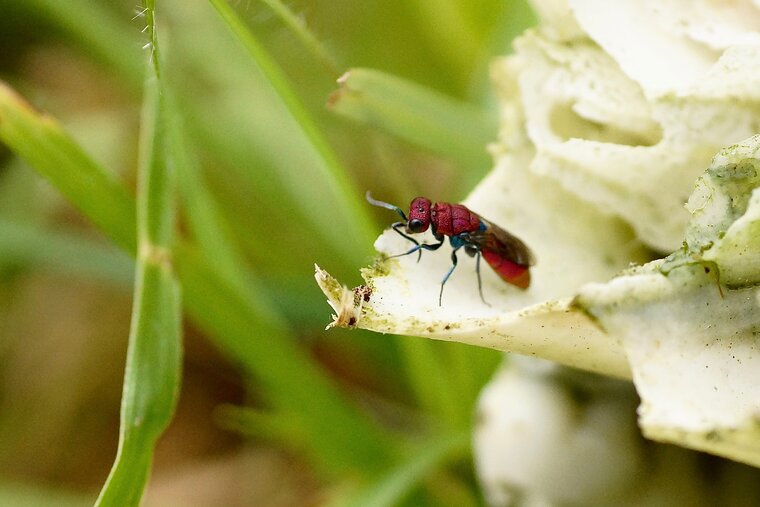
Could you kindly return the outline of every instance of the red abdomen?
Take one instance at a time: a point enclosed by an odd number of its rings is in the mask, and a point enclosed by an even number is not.
[[[431,222],[435,228],[435,233],[451,236],[457,235],[466,232],[472,232],[477,231],[480,226],[480,220],[478,216],[463,205],[447,203],[435,203],[431,209]]]
[[[486,250],[481,251],[483,257],[498,275],[505,281],[522,289],[527,289],[530,284],[530,276],[529,267],[517,264],[494,252]]]

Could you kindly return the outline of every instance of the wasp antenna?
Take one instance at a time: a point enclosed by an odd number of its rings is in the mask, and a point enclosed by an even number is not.
[[[392,204],[381,201],[375,199],[371,196],[371,192],[368,190],[365,195],[366,199],[370,204],[375,206],[380,207],[394,211],[400,215],[405,222],[408,222],[408,219],[402,209]]]

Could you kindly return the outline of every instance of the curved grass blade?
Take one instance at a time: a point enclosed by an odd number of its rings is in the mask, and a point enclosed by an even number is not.
[[[507,2],[499,2],[488,12],[487,8],[480,11],[488,17],[488,26],[484,31],[487,35],[480,46],[478,54],[475,60],[476,64],[471,72],[470,82],[467,94],[468,99],[480,104],[485,104],[491,109],[496,110],[494,91],[491,81],[490,69],[494,59],[512,52],[511,45],[513,40],[527,29],[537,24],[537,18],[528,0],[511,0]]]
[[[85,215],[108,235],[118,246],[132,253],[136,252],[135,225],[135,202],[119,181],[92,160],[63,129],[57,121],[34,108],[4,83],[0,82],[0,139],[45,177]]]
[[[363,490],[351,497],[348,501],[340,502],[334,507],[392,507],[397,505],[433,470],[453,457],[466,454],[470,444],[471,436],[469,432],[449,434],[427,442],[408,457]]]
[[[265,439],[271,442],[276,442],[285,449],[298,452],[309,448],[308,440],[309,436],[302,429],[288,414],[230,405],[223,405],[217,409],[216,419],[219,425],[227,430],[236,432],[251,438]]]
[[[188,140],[199,147],[206,160],[212,158],[216,161],[206,174],[214,194],[220,197],[220,209],[248,259],[255,261],[257,271],[278,272],[285,264],[307,266],[313,258],[313,252],[318,251],[346,270],[370,256],[371,242],[349,241],[358,220],[343,207],[331,205],[340,199],[333,183],[324,176],[324,164],[315,148],[243,45],[230,35],[229,28],[208,3],[193,4],[196,8],[186,10],[180,0],[167,0],[168,14],[175,26],[193,26],[193,30],[176,30],[172,32],[172,58],[164,69],[183,117]],[[211,83],[211,93],[204,89],[199,83]],[[196,45],[200,37],[204,40],[203,52]],[[293,235],[293,225],[305,232]]]
[[[247,366],[267,388],[265,394],[277,412],[273,417],[290,420],[289,425],[298,429],[314,458],[329,470],[368,468],[387,462],[392,445],[387,436],[342,399],[325,376],[300,350],[282,318],[276,311],[248,266],[229,232],[230,228],[219,211],[218,204],[208,190],[190,148],[185,145],[181,125],[173,121],[173,157],[177,162],[180,187],[191,230],[201,248],[181,247],[177,252],[177,261],[186,296],[186,304],[195,322],[214,336],[229,355]],[[176,119],[180,113],[174,110],[171,116]],[[341,427],[346,430],[339,432],[333,430]]]
[[[187,243],[179,242],[174,255],[183,289],[185,307],[193,319],[220,348],[263,383],[266,396],[273,405],[286,411],[308,431],[315,458],[331,470],[374,470],[396,456],[399,442],[366,416],[344,396],[329,378],[299,346],[279,315],[273,313],[262,296],[250,300],[250,293],[241,291],[235,276],[220,273],[217,267],[209,263],[207,255]],[[74,142],[53,119],[36,111],[10,89],[0,86],[0,139],[45,177],[90,219],[127,251],[135,253],[135,202],[126,190]]]
[[[144,71],[140,50],[140,38],[134,35],[138,31],[130,29],[128,18],[120,19],[105,4],[86,0],[69,0],[62,2],[55,0],[28,0],[19,3],[22,8],[58,27],[88,55],[112,69],[118,74],[119,82],[128,86],[129,91],[138,93],[141,88]]]
[[[25,483],[12,481],[5,479],[0,484],[0,505],[25,507],[48,506],[53,505],[57,507],[85,507],[91,505],[91,499],[89,495],[78,492],[44,486],[40,484]]]
[[[313,148],[317,158],[313,167],[317,172],[314,177],[328,184],[330,196],[301,196],[302,200],[299,204],[311,213],[318,213],[318,207],[327,200],[331,201],[340,216],[345,218],[345,224],[341,228],[331,227],[324,227],[317,232],[333,240],[335,244],[342,244],[347,254],[357,259],[367,257],[366,245],[371,245],[375,237],[369,212],[361,197],[363,193],[354,188],[347,173],[313,119],[295,92],[282,70],[266,51],[250,30],[225,0],[209,0],[230,30],[249,53],[304,136]],[[351,237],[351,241],[344,240]]]
[[[437,418],[436,423],[442,423],[448,430],[459,430],[471,427],[473,414],[478,393],[493,373],[502,356],[497,351],[481,349],[460,344],[442,343],[430,343],[411,337],[403,337],[397,342],[402,354],[407,380],[418,401],[427,414],[432,414]]]
[[[444,357],[437,345],[433,343],[426,343],[422,340],[406,337],[400,337],[397,341],[404,363],[404,371],[407,381],[419,404],[426,414],[432,414],[438,418],[435,422],[441,424],[448,429],[456,427],[460,419],[459,415],[462,409],[471,410],[463,401],[457,398],[453,380],[443,361]]]
[[[258,295],[262,293],[253,277],[237,244],[232,240],[233,236],[231,227],[222,214],[204,179],[198,161],[192,148],[186,144],[184,130],[178,108],[172,102],[170,115],[173,159],[177,162],[178,179],[180,194],[188,220],[190,231],[210,262],[214,263],[225,279],[239,283],[239,290],[246,292],[248,301],[256,301],[256,306],[263,309],[273,318],[275,311],[264,298]]]
[[[486,150],[486,145],[496,139],[498,126],[496,119],[477,107],[457,100],[425,87],[377,70],[362,68],[348,70],[338,81],[341,87],[331,96],[328,104],[335,113],[373,126],[414,144],[458,161],[468,167],[472,167],[484,172],[491,164],[491,159]]]
[[[309,441],[313,444],[315,457],[332,470],[361,469],[371,470],[387,462],[396,453],[397,441],[365,416],[343,396],[329,379],[299,347],[283,321],[261,297],[249,300],[249,294],[240,291],[240,282],[232,275],[225,275],[208,261],[208,257],[187,243],[179,242],[175,252],[175,261],[183,288],[185,308],[193,319],[226,354],[263,382],[265,394],[276,407],[285,407],[310,433]],[[92,220],[102,216],[119,215],[117,220],[103,221],[99,224],[110,237],[123,237],[124,223],[134,223],[134,216],[118,209],[135,209],[134,201],[121,186],[115,192],[104,170],[77,147],[74,157],[64,166],[58,164],[76,143],[67,136],[64,143],[54,143],[48,138],[51,129],[55,136],[66,136],[60,126],[51,119],[33,110],[13,92],[11,106],[29,109],[30,113],[22,116],[28,136],[5,136],[8,127],[18,120],[18,114],[4,115],[0,107],[0,139],[7,142],[16,153],[24,154],[38,146],[49,147],[40,152],[43,156],[27,157],[32,166],[62,191]],[[81,179],[93,181],[90,192],[82,194],[75,184]],[[74,199],[91,199],[96,199],[96,205],[82,205]],[[362,449],[362,453],[346,452],[351,448]],[[121,201],[121,195],[129,202],[125,207]],[[69,172],[65,174],[54,174],[61,169]],[[91,177],[90,170],[102,173]]]
[[[454,0],[417,0],[409,2],[411,12],[416,12],[419,41],[428,45],[431,49],[431,53],[441,59],[439,66],[444,69],[466,69],[470,66],[478,55],[478,50],[482,43],[483,34],[472,18],[471,6],[478,5],[484,2],[462,2]],[[448,73],[446,77],[452,80],[461,80],[466,77],[467,73],[454,71]],[[456,83],[460,85],[465,83]]]
[[[91,239],[75,231],[48,230],[36,225],[2,217],[0,221],[0,266],[10,264],[44,269],[48,271],[102,281],[121,288],[131,287],[134,278],[134,263],[127,255],[111,246]]]
[[[159,58],[153,13],[154,2],[147,0],[145,4],[151,43],[152,74],[146,82],[145,105],[142,118],[141,153],[138,177],[138,249],[135,294],[122,401],[119,445],[114,465],[96,503],[97,506],[130,506],[139,504],[151,466],[154,446],[172,418],[178,397],[181,359],[181,326],[180,289],[173,271],[171,246],[174,229],[174,187],[170,163],[167,157],[167,140],[159,68]]]
[[[336,75],[340,73],[338,64],[330,53],[308,28],[303,20],[293,13],[284,3],[279,0],[260,0],[264,3],[272,10],[295,35],[316,60],[323,64],[330,72]]]
[[[307,435],[311,456],[330,472],[378,471],[398,455],[399,442],[363,414],[342,395],[329,377],[307,355],[297,344],[282,322],[254,306],[239,289],[239,282],[227,278],[199,250],[188,245],[181,245],[176,254],[178,272],[182,281],[186,307],[196,325],[213,336],[217,345],[230,357],[244,364],[263,386],[263,394],[269,403],[295,421]]]

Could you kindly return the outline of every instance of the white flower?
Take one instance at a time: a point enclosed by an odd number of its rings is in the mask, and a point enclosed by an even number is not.
[[[492,307],[480,302],[471,259],[463,261],[445,288],[442,306],[438,306],[439,281],[450,265],[448,254],[426,251],[419,265],[412,256],[383,261],[363,273],[372,293],[367,302],[340,296],[339,284],[318,269],[318,277],[331,303],[342,316],[354,311],[350,325],[385,332],[459,341],[539,357],[589,371],[633,380],[641,399],[639,423],[647,437],[703,450],[760,467],[760,306],[757,286],[760,275],[760,138],[750,136],[760,131],[760,6],[750,1],[622,0],[612,3],[599,0],[535,1],[542,23],[515,41],[516,53],[493,64],[494,81],[501,100],[502,126],[499,143],[492,147],[497,166],[464,202],[469,208],[522,238],[535,254],[531,288],[524,292],[507,285],[484,267],[484,294]],[[479,446],[480,472],[487,486],[515,477],[482,464],[502,462],[483,445]],[[375,244],[379,252],[390,255],[404,252],[410,245],[392,231],[386,231]],[[616,275],[633,263],[648,261],[646,248],[672,255]],[[483,407],[492,407],[499,378],[483,397]],[[498,440],[488,422],[477,435],[480,443],[486,434]],[[513,390],[516,380],[503,388]]]

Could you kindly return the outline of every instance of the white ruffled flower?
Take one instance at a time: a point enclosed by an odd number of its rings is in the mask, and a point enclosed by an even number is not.
[[[516,54],[494,63],[493,76],[501,101],[502,125],[499,142],[492,147],[497,166],[464,202],[469,208],[525,240],[537,258],[530,289],[520,292],[484,268],[483,291],[490,307],[480,301],[474,275],[459,273],[447,283],[442,306],[438,306],[439,281],[451,263],[447,254],[426,252],[420,264],[411,256],[382,261],[363,272],[369,291],[348,292],[319,268],[316,276],[338,315],[337,324],[379,331],[456,341],[534,356],[591,372],[633,381],[641,399],[638,422],[645,436],[760,466],[760,154],[760,102],[760,1],[675,0],[535,0],[541,23],[515,41]],[[509,365],[484,392],[476,438],[479,471],[493,503],[506,502],[521,490],[525,505],[598,504],[601,485],[576,481],[577,492],[587,487],[590,497],[559,486],[554,480],[569,480],[595,452],[592,447],[572,446],[562,439],[592,434],[611,447],[598,455],[611,456],[623,444],[623,454],[599,469],[615,488],[636,487],[612,470],[641,469],[641,444],[624,439],[625,418],[597,415],[618,430],[590,421],[586,427],[572,422],[555,377],[524,376]],[[520,472],[504,453],[528,451],[514,443],[514,422],[522,417],[536,424],[526,441],[535,443],[532,472]],[[386,231],[374,245],[383,254],[398,254],[409,247],[394,231]],[[651,251],[674,254],[619,274],[630,265],[647,262]],[[601,396],[601,405],[618,413],[621,405]],[[579,462],[556,460],[565,450]],[[577,410],[595,414],[598,407],[592,403]],[[463,272],[475,269],[468,259],[457,270]]]

